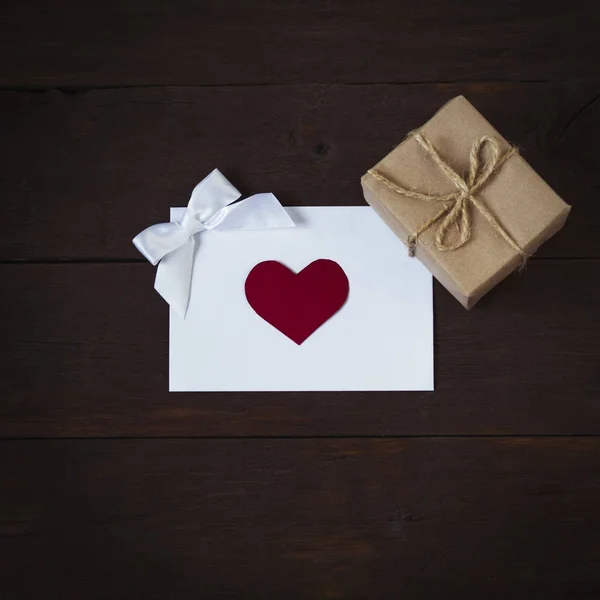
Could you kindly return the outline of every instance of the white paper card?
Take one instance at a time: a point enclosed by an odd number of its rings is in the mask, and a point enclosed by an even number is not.
[[[295,228],[243,231],[205,231],[198,234],[190,301],[186,319],[170,312],[170,391],[286,391],[433,390],[433,321],[432,276],[418,260],[409,258],[406,249],[370,207],[286,207],[295,224]],[[350,290],[346,304],[299,346],[259,317],[246,301],[244,286],[247,275],[257,263],[275,259],[297,272],[319,258],[333,259],[343,268],[349,280]],[[172,208],[171,221],[182,218],[185,208]]]

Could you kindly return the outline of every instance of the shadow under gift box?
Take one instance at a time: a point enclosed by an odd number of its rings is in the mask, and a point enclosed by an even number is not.
[[[455,250],[441,251],[436,247],[437,222],[419,235],[415,249],[416,255],[438,281],[468,309],[522,263],[522,256],[494,227],[475,206],[469,202],[465,209],[470,211],[471,233],[469,241]],[[571,208],[548,185],[516,151],[489,178],[474,194],[479,202],[494,216],[499,225],[514,241],[527,257],[533,254],[540,245],[562,228]],[[468,173],[470,166],[470,155],[473,145],[485,135],[495,139],[503,156],[512,147],[462,95],[448,102],[418,131],[427,139],[432,142],[441,157],[458,173]],[[409,136],[372,169],[393,184],[425,194],[449,194],[457,191],[457,187],[424,150],[414,136]],[[365,199],[401,240],[407,245],[408,238],[444,207],[439,202],[407,197],[368,172],[361,179]],[[482,163],[486,160],[484,147]]]

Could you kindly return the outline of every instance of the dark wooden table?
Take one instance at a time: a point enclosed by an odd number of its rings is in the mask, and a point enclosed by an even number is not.
[[[4,3],[0,11],[1,228],[0,243],[0,599],[157,598],[569,599],[600,599],[600,87],[600,12],[595,0],[569,2],[437,0],[209,1],[107,0],[100,2],[22,0]],[[468,314],[441,286],[435,284],[435,393],[168,394],[168,318],[166,304],[151,290],[155,270],[137,253],[129,240],[148,224],[164,220],[169,206],[184,204],[193,185],[216,165],[245,192],[274,191],[286,205],[361,204],[360,175],[452,96],[465,93],[574,209],[565,229],[539,252],[522,275],[512,275]]]

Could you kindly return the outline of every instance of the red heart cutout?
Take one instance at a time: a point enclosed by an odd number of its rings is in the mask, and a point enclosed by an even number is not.
[[[297,274],[277,261],[267,261],[257,264],[248,274],[245,284],[245,294],[250,305],[259,316],[299,345],[303,343],[309,336],[342,307],[348,297],[349,283],[347,277],[340,265],[331,260],[320,259],[311,263]]]

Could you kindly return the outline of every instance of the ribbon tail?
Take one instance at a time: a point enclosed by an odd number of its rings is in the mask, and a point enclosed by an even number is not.
[[[223,208],[216,213],[204,224],[207,229],[224,231],[231,230],[241,230],[264,229],[287,227],[295,227],[294,222],[276,197],[271,193],[260,193],[236,203]]]
[[[164,257],[160,262],[158,266],[155,281],[155,288],[179,317],[185,318],[189,302],[194,255],[195,241],[191,237],[184,245]]]

